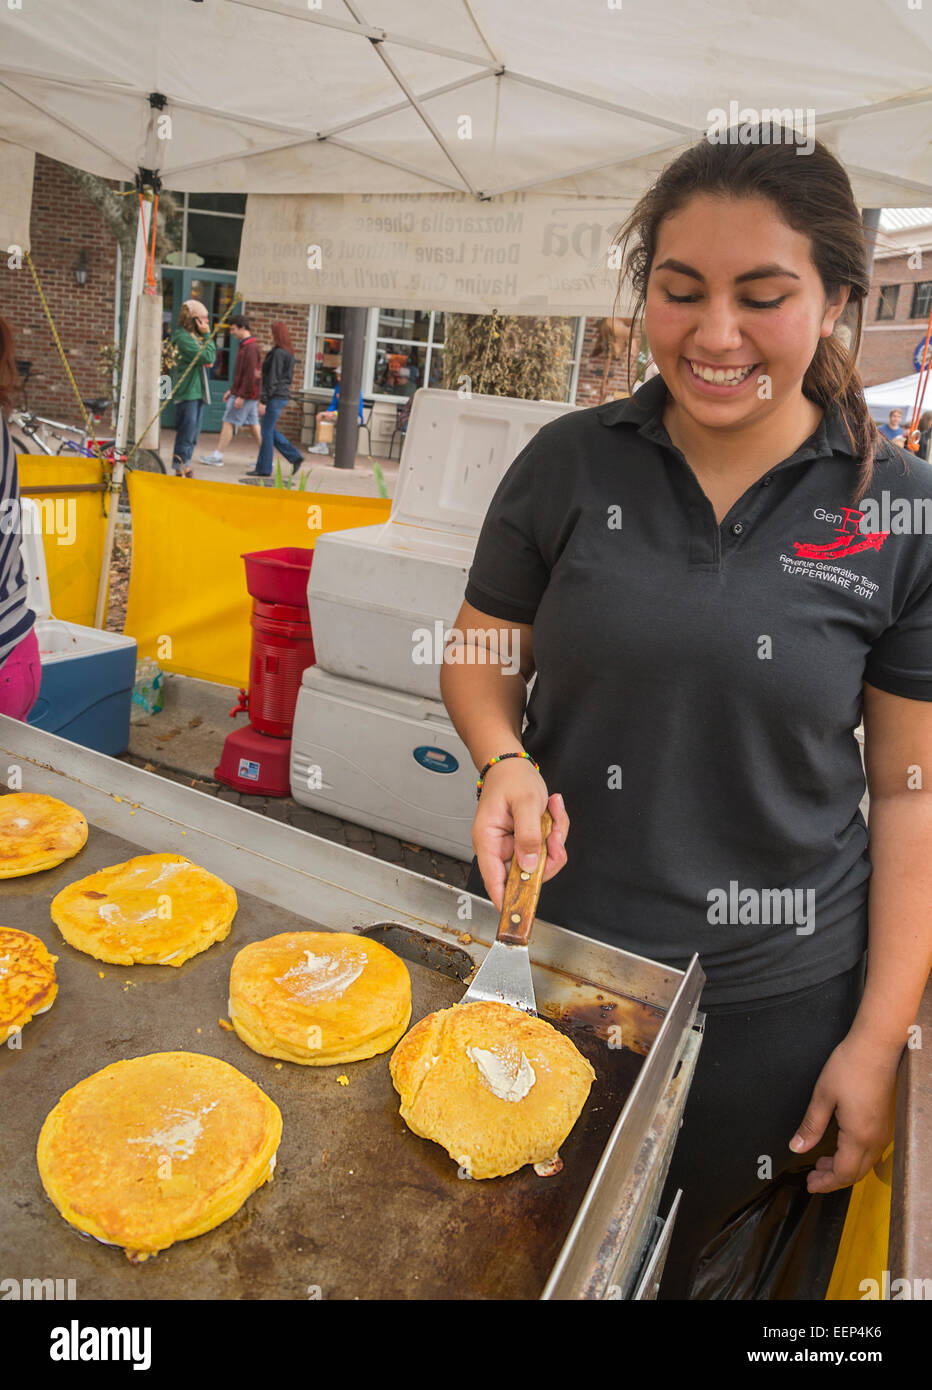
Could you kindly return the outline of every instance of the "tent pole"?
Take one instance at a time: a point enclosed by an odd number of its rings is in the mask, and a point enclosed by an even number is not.
[[[869,253],[868,275],[871,279],[873,275],[875,253],[879,234],[882,208],[878,207],[863,207],[861,211],[862,222]],[[864,337],[862,333],[861,341],[859,345],[856,361],[860,361],[864,346]],[[867,310],[866,302],[864,306],[865,318]]]
[[[99,581],[94,626],[102,629],[106,621],[106,603],[111,558],[124,469],[121,456],[126,450],[129,422],[130,381],[135,361],[135,344],[138,300],[143,288],[145,269],[147,239],[151,217],[152,202],[144,199],[137,228],[137,235],[124,345],[124,352],[117,417],[114,456],[109,488],[109,505]]]
[[[362,308],[344,308],[344,333],[341,366],[341,378],[336,430],[334,467],[350,469],[354,468],[358,435],[358,414],[361,392],[366,320],[368,309]]]
[[[869,273],[872,273],[874,259],[880,224],[880,219],[882,208],[878,207],[861,208],[862,223],[870,252],[870,260]]]

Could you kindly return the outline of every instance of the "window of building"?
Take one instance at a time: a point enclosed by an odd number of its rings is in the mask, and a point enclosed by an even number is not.
[[[876,316],[876,320],[891,320],[895,318],[900,285],[881,285]]]
[[[374,308],[368,312],[363,367],[362,393],[367,398],[389,402],[408,397],[422,386],[439,387],[443,380],[444,312],[438,311]],[[307,355],[305,369],[305,388],[331,392],[336,384],[335,368],[339,366],[342,353],[344,309],[332,306],[310,306],[308,340],[312,346]],[[585,319],[576,319],[571,361],[567,365],[565,400],[574,401],[577,385]]]
[[[932,308],[932,281],[914,283],[910,318],[927,318]]]
[[[419,388],[425,386],[438,387],[442,385],[444,316],[443,311],[426,311],[395,309],[372,310],[369,318],[364,378],[368,392],[378,398],[390,399],[410,397]]]
[[[309,314],[308,337],[308,348],[305,361],[305,388],[332,392],[337,383],[336,368],[340,367],[343,347],[345,311],[340,307],[311,306]]]
[[[237,271],[245,212],[246,194],[210,194],[184,193],[183,198],[182,238],[180,251],[170,253],[165,259],[166,264],[232,271]]]

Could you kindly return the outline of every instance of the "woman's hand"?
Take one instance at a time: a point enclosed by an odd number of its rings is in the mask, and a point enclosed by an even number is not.
[[[266,409],[266,405],[261,402],[258,405],[258,414],[260,417],[264,416]]]
[[[472,840],[478,864],[489,898],[500,912],[502,907],[507,864],[516,851],[521,868],[533,869],[541,844],[541,817],[546,808],[553,818],[553,827],[547,839],[547,858],[543,881],[552,878],[567,861],[564,845],[570,822],[560,793],[549,795],[544,780],[527,759],[508,759],[494,764],[486,775],[472,829]]]
[[[839,1131],[838,1145],[834,1155],[817,1158],[814,1172],[808,1174],[807,1187],[810,1193],[826,1193],[844,1188],[860,1180],[877,1161],[889,1141],[893,1127],[896,1076],[902,1048],[873,1042],[867,1038],[849,1033],[830,1055],[817,1081],[804,1118],[789,1146],[795,1152],[803,1154],[819,1142],[834,1112]]]

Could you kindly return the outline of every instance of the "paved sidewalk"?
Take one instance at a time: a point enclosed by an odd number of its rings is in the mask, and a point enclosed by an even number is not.
[[[222,467],[201,463],[199,455],[214,451],[219,438],[219,433],[201,433],[191,461],[191,466],[195,478],[203,480],[236,483],[255,467],[258,447],[249,430],[240,429],[224,453]],[[302,444],[304,459],[297,472],[309,473],[312,468],[328,468],[339,477],[353,474],[372,479],[371,495],[378,495],[372,467],[373,458],[365,454],[357,454],[353,470],[337,470],[333,468],[333,455],[313,454]],[[163,428],[160,432],[159,454],[170,473],[175,434],[173,430]],[[389,496],[393,493],[394,481],[398,474],[399,459],[374,458],[386,480]],[[282,460],[283,479],[287,484],[292,478],[291,465]],[[275,462],[273,457],[273,478],[267,483],[254,485],[273,486]]]
[[[121,760],[182,784],[300,829],[456,887],[465,887],[470,865],[440,853],[352,823],[300,804],[291,798],[252,796],[210,780],[172,771],[130,753],[122,755]]]

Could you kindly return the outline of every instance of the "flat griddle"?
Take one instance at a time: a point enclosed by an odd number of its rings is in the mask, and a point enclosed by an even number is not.
[[[75,1279],[78,1299],[243,1299],[308,1298],[310,1288],[324,1298],[538,1298],[643,1059],[630,1049],[608,1049],[592,1030],[563,1026],[592,1063],[597,1076],[581,1118],[561,1152],[563,1171],[544,1179],[529,1167],[500,1180],[459,1179],[456,1165],[439,1146],[414,1136],[401,1121],[386,1054],[360,1062],[317,1068],[263,1058],[218,1024],[227,1017],[228,980],[234,954],[247,943],[282,931],[323,930],[327,926],[238,893],[239,906],[229,937],[180,967],[116,966],[96,961],[66,944],[48,914],[51,898],[71,881],[140,852],[130,841],[92,827],[85,850],[53,870],[4,884],[2,924],[35,933],[58,958],[59,994],[51,1010],[23,1028],[21,1050],[0,1049],[0,1085],[6,1095],[0,1157],[4,1181],[0,1206],[7,1276]],[[89,1074],[122,1059],[172,1049],[222,1057],[262,1087],[283,1112],[283,1134],[274,1178],[222,1226],[133,1267],[121,1252],[82,1235],[67,1224],[45,1196],[34,1160],[38,1134],[46,1115],[64,1091]],[[413,1001],[412,1021],[457,1002],[465,990],[460,980],[409,959]]]
[[[35,933],[58,958],[59,995],[51,1009],[24,1027],[20,1049],[0,1047],[0,1240],[5,1278],[73,1280],[76,1299],[475,1299],[603,1296],[622,1259],[631,1265],[646,1238],[654,1157],[674,1134],[695,1056],[682,1050],[695,1016],[702,972],[679,973],[541,921],[536,923],[531,956],[540,1013],[567,1031],[597,1074],[581,1118],[561,1150],[562,1171],[544,1179],[528,1168],[494,1181],[462,1179],[445,1150],[412,1134],[401,1119],[386,1054],[360,1062],[315,1069],[259,1056],[224,1028],[232,957],[248,942],[289,930],[364,931],[403,955],[412,981],[413,1021],[458,1001],[495,934],[499,916],[486,901],[474,898],[472,919],[460,921],[463,893],[442,884],[299,831],[0,717],[0,747],[23,768],[22,790],[53,794],[83,810],[90,824],[88,843],[75,858],[40,874],[0,882],[0,923]],[[263,1088],[283,1112],[283,1131],[275,1176],[222,1225],[134,1267],[123,1254],[73,1230],[44,1195],[34,1157],[42,1121],[66,1089],[113,1061],[165,1050],[187,1050],[224,1058]],[[106,965],[69,947],[50,918],[50,901],[63,886],[103,867],[152,850],[181,853],[235,885],[239,907],[228,938],[179,967]],[[621,1023],[626,1046],[615,1046],[611,1029]],[[687,1054],[693,1058],[679,1082],[672,1081]]]

